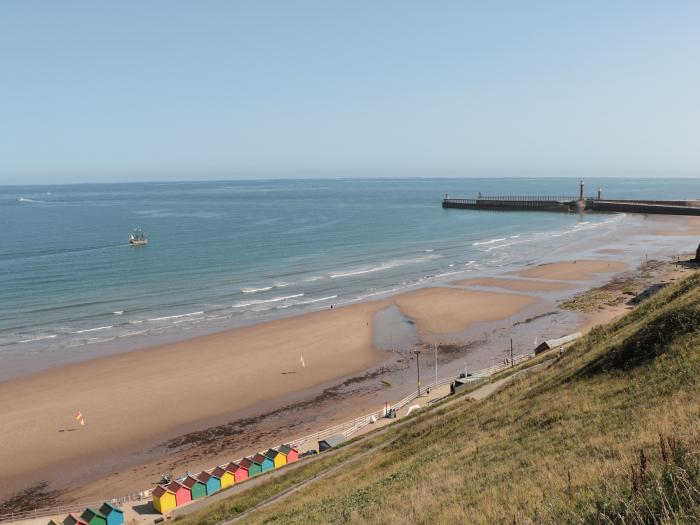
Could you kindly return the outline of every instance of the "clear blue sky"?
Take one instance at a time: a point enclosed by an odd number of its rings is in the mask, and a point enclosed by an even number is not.
[[[57,1],[7,0],[0,5],[0,183],[217,178],[348,173],[464,174],[515,173],[563,174],[585,171],[700,175],[700,1],[515,1],[509,2],[341,1]]]

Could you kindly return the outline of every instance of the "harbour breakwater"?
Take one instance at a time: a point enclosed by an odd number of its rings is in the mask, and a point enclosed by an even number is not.
[[[526,196],[522,195],[486,196],[480,194],[475,198],[450,198],[447,193],[442,203],[442,208],[449,208],[504,211],[536,211],[587,212],[655,214],[700,216],[700,200],[639,200],[617,199],[601,199],[602,190],[599,189],[597,198],[589,198],[584,196],[584,184],[581,180],[579,196]]]

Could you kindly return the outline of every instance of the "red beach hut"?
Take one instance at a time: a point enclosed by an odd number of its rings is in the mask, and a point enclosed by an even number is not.
[[[177,481],[173,481],[165,487],[170,491],[174,493],[176,498],[176,505],[179,506],[191,501],[192,497],[190,488]]]
[[[281,445],[278,450],[278,451],[286,456],[286,462],[291,463],[299,459],[299,451],[295,448],[288,445]]]
[[[234,474],[236,484],[247,479],[249,474],[248,473],[248,469],[242,465],[231,462],[226,466],[226,470]]]

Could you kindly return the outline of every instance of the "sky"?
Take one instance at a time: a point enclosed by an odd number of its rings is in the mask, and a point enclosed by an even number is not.
[[[150,1],[8,0],[0,4],[0,184],[62,182],[371,175],[563,175],[582,172],[700,177],[700,1],[613,1],[375,1]]]

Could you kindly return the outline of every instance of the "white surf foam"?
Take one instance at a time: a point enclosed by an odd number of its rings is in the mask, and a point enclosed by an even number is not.
[[[110,329],[114,327],[111,325],[107,325],[105,326],[104,326],[93,328],[75,331],[70,333],[75,334],[79,334],[95,332]]]
[[[293,306],[297,306],[311,304],[326,301],[337,298],[337,295],[331,295],[333,296],[321,297],[323,298],[310,299],[305,301],[301,301],[290,303],[292,304],[281,305],[280,308],[287,308]]]
[[[329,278],[337,278],[354,276],[386,270],[410,264],[414,264],[438,258],[440,256],[434,255],[430,255],[428,256],[411,259],[399,259],[385,262],[375,266],[366,266],[341,272],[331,273]]]
[[[58,334],[54,334],[50,335],[39,336],[32,338],[18,341],[18,343],[26,343],[44,340],[56,338]]]
[[[264,304],[277,302],[295,298],[304,296],[305,295],[302,293],[287,296],[283,296],[266,299],[254,300],[246,302],[238,302],[232,305],[233,308],[240,308]]]
[[[476,242],[472,243],[472,246],[475,246],[488,245],[492,244],[506,240],[506,238],[497,238],[486,241],[484,241]]]
[[[247,287],[241,288],[241,292],[246,294],[250,293],[254,293],[271,290],[274,287],[270,286],[266,286],[268,287],[261,287],[257,288],[253,287]]]
[[[201,311],[196,311],[198,312],[193,312],[184,314],[160,317],[148,319],[148,321],[160,321],[174,319],[191,316],[201,315],[205,312]]]

